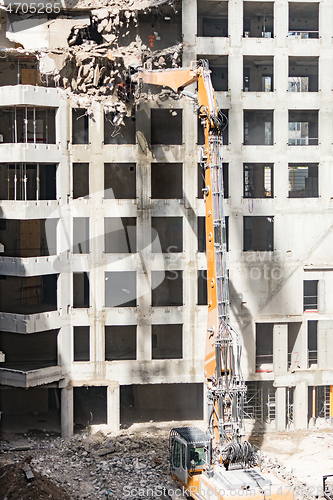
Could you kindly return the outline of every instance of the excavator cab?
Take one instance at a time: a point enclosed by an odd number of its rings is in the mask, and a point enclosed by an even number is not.
[[[188,476],[200,473],[209,465],[211,464],[211,437],[196,427],[183,427],[181,428],[173,428],[170,433],[169,441],[170,459],[170,464],[171,474],[186,485]]]

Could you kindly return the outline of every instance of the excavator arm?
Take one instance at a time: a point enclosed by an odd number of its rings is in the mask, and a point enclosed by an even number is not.
[[[204,129],[205,144],[201,162],[205,172],[205,188],[204,193],[206,212],[207,287],[208,293],[208,321],[205,354],[205,374],[208,390],[208,401],[210,417],[210,431],[218,447],[216,451],[221,461],[221,446],[230,441],[238,441],[242,422],[242,403],[246,389],[240,374],[240,347],[235,333],[229,324],[229,299],[228,276],[226,264],[226,227],[223,206],[222,128],[223,124],[217,106],[207,61],[192,62],[190,68],[158,70],[145,69],[134,76],[135,80],[142,83],[168,87],[175,92],[182,92],[188,85],[198,82],[198,90],[196,98],[198,106],[198,114]]]

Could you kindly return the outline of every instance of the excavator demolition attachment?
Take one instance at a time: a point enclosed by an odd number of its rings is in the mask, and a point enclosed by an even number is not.
[[[149,67],[131,77],[140,87],[144,85],[154,85],[167,87],[192,99],[197,105],[197,111],[204,129],[205,145],[202,153],[201,164],[204,171],[205,184],[204,193],[205,204],[208,308],[208,320],[204,363],[208,413],[208,429],[207,434],[195,427],[172,428],[169,441],[170,455],[170,468],[173,479],[179,483],[186,495],[196,500],[220,500],[231,497],[236,498],[245,497],[249,499],[282,500],[293,500],[293,490],[273,474],[262,470],[257,464],[257,457],[250,443],[242,440],[243,432],[243,408],[246,391],[246,386],[241,373],[241,346],[240,337],[229,323],[229,295],[228,274],[226,262],[226,229],[224,211],[224,201],[222,151],[222,134],[226,124],[223,116],[218,109],[207,61],[192,62],[190,68],[169,69],[152,71]],[[197,94],[185,91],[186,86],[197,83]]]

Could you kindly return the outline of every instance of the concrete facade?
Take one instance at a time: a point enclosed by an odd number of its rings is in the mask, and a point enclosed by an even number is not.
[[[73,434],[74,424],[104,425],[113,430],[133,421],[203,418],[203,352],[205,343],[207,306],[198,301],[198,273],[206,269],[205,253],[198,250],[198,218],[205,215],[204,202],[198,190],[198,165],[200,158],[197,117],[188,99],[141,101],[135,109],[135,139],[106,145],[104,107],[95,101],[86,122],[88,138],[73,137],[73,127],[78,126],[85,112],[73,114],[75,106],[60,88],[20,85],[0,87],[0,107],[41,107],[55,110],[55,143],[0,143],[1,162],[6,169],[7,193],[0,202],[0,217],[5,220],[57,220],[56,255],[24,255],[0,256],[3,292],[14,298],[14,309],[0,308],[1,345],[6,361],[0,371],[1,399],[5,416],[35,411],[33,402],[24,411],[10,402],[18,388],[37,388],[48,393],[49,404],[61,418],[61,431],[64,436]],[[332,132],[333,118],[332,93],[333,72],[332,65],[333,8],[330,0],[318,3],[280,0],[261,2],[182,0],[183,66],[203,57],[210,61],[214,79],[228,82],[227,90],[216,92],[218,107],[228,113],[228,139],[223,148],[229,183],[225,209],[228,220],[231,322],[243,337],[243,373],[254,401],[247,403],[247,416],[264,422],[275,420],[276,429],[307,427],[310,418],[329,417],[329,387],[333,382],[331,347],[333,279],[332,270]],[[32,164],[56,165],[56,194],[54,199],[13,199],[9,169],[23,169]],[[181,164],[181,177],[168,179],[172,187],[183,195],[153,198],[154,184],[152,170],[167,164]],[[31,367],[22,338],[42,334],[48,356],[36,355]],[[75,198],[74,165],[89,164],[88,195]],[[165,238],[175,238],[176,250],[153,252],[151,229],[157,219],[163,230],[158,234],[161,247]],[[318,79],[317,91],[290,92],[290,77],[296,86],[307,70]],[[117,251],[106,253],[105,219],[118,219],[119,231],[109,241],[117,240]],[[108,164],[123,166],[127,187],[113,180],[106,193],[106,169]],[[56,275],[56,302],[51,308],[46,291],[52,286],[50,275]],[[135,250],[123,251],[122,239],[130,241],[133,234]],[[131,171],[135,174],[134,195],[124,194],[131,182]],[[178,123],[166,122],[160,110],[168,110]],[[291,3],[299,17],[297,27],[289,9]],[[55,348],[49,339],[49,331],[57,331]],[[13,334],[19,355],[12,354]],[[301,68],[299,73],[288,68],[290,63]],[[21,228],[20,241],[30,241]],[[10,277],[22,278],[19,286]]]

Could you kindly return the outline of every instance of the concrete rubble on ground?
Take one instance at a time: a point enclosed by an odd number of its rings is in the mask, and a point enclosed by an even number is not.
[[[117,500],[129,498],[136,500],[144,498],[155,499],[179,498],[180,491],[169,475],[168,430],[155,428],[154,429],[124,430],[119,435],[98,433],[90,435],[85,432],[76,434],[72,439],[63,439],[38,431],[32,431],[22,436],[7,433],[0,443],[0,476],[5,466],[29,463],[36,478],[42,476],[54,483],[56,487],[61,487],[71,499],[104,499]],[[293,488],[295,500],[312,500],[322,497],[321,483],[311,476],[312,465],[307,460],[314,452],[313,448],[308,450],[308,454],[304,456],[303,443],[306,447],[309,438],[316,440],[316,452],[323,458],[320,462],[321,474],[329,473],[330,457],[326,449],[329,445],[321,438],[328,433],[320,432],[311,437],[306,431],[301,435],[296,433],[266,434],[264,437],[263,450],[270,449],[262,454],[262,466],[279,476]],[[289,462],[284,457],[284,443],[289,441],[297,442],[300,453],[294,462],[295,468],[291,467],[292,455]],[[274,446],[269,445],[274,442]]]

